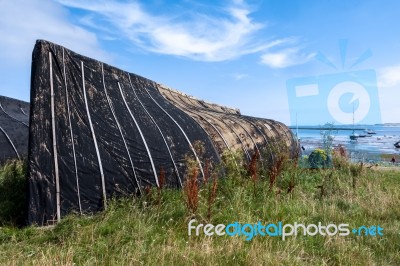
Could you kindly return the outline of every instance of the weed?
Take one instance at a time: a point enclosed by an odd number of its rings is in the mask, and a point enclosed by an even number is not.
[[[243,151],[242,150],[238,150],[234,151],[225,150],[221,156],[222,161],[222,165],[225,171],[227,177],[236,179],[241,178],[246,175],[246,168],[240,167],[241,165],[245,165],[245,156]]]
[[[260,155],[257,149],[255,149],[255,150],[250,161],[248,167],[247,165],[248,173],[250,176],[253,183],[254,191],[254,196],[256,193],[256,185],[258,178],[259,167],[259,163]]]
[[[363,172],[364,164],[365,163],[361,162],[357,164],[354,164],[350,165],[350,171],[352,178],[352,188],[355,189],[357,185],[357,181],[361,176]]]
[[[188,209],[191,214],[195,214],[197,212],[199,199],[199,186],[197,178],[198,176],[198,168],[194,167],[191,168],[193,169],[189,169],[190,173],[186,178],[186,180],[184,186],[184,192],[186,196],[186,205]]]
[[[166,182],[165,171],[163,167],[161,166],[160,172],[159,175],[159,186],[157,188],[157,205],[160,206],[161,202],[162,195],[162,191],[165,186]]]
[[[292,193],[295,187],[295,181],[294,176],[292,176],[292,180],[291,178],[288,188],[287,193],[288,194]]]
[[[210,176],[210,160],[208,159],[206,159],[204,169],[204,183],[208,183]]]
[[[278,177],[279,177],[283,170],[286,162],[287,162],[287,158],[286,154],[282,153],[281,153],[277,155],[276,156],[274,160],[270,165],[268,170],[269,176],[269,190],[273,190],[272,189],[276,182]]]
[[[208,202],[207,217],[208,221],[211,221],[212,212],[212,208],[214,204],[217,197],[218,180],[218,176],[214,173],[213,175],[212,173],[212,183],[209,184],[208,195]]]

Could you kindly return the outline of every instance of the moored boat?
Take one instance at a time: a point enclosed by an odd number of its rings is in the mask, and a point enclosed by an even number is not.
[[[377,133],[373,130],[369,129],[365,129],[364,132],[370,135],[375,134]]]
[[[400,141],[399,141],[394,144],[394,145],[396,148],[400,148]]]

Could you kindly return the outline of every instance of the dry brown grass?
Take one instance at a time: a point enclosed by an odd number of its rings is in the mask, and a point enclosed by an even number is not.
[[[199,200],[199,192],[198,175],[199,171],[198,168],[194,167],[190,170],[190,175],[186,177],[186,180],[184,186],[184,190],[186,197],[186,204],[189,211],[193,214],[197,212]]]

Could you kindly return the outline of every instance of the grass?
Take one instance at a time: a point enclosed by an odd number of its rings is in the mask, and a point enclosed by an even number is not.
[[[201,185],[192,180],[196,173],[194,168],[188,171],[188,180],[183,191],[165,188],[161,190],[151,189],[144,196],[111,200],[106,211],[90,216],[68,216],[54,227],[43,228],[33,227],[19,228],[9,225],[0,228],[0,264],[9,265],[73,265],[154,265],[211,265],[220,264],[250,265],[400,265],[400,179],[398,171],[379,171],[359,165],[348,164],[344,159],[334,160],[336,168],[316,170],[297,168],[295,164],[286,161],[277,173],[276,167],[256,165],[273,170],[254,169],[255,161],[249,168],[237,154],[226,154],[224,162],[225,172],[220,171],[217,166],[207,174],[209,182]],[[311,236],[290,236],[283,242],[281,238],[256,236],[250,241],[246,241],[244,236],[188,236],[188,222],[194,218],[198,223],[227,224],[237,221],[241,223],[276,223],[280,221],[284,223],[349,223],[351,228],[367,225],[380,225],[384,230],[384,236]],[[214,173],[225,173],[216,181]]]
[[[25,175],[26,171],[26,164],[24,161],[16,160],[12,160],[5,163],[0,169],[0,226],[6,224],[17,225],[22,223],[24,219],[26,198],[26,179]]]

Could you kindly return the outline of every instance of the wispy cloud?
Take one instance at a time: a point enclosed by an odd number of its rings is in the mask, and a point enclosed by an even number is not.
[[[157,53],[179,56],[202,61],[221,61],[233,59],[243,55],[257,53],[266,50],[271,47],[284,43],[285,39],[276,39],[265,42],[256,38],[259,32],[266,27],[265,23],[255,22],[251,17],[252,9],[242,1],[235,1],[217,11],[218,15],[190,12],[186,12],[184,16],[160,14],[155,15],[145,10],[143,6],[137,2],[119,2],[114,0],[106,1],[94,1],[58,0],[62,5],[72,8],[77,8],[89,12],[92,20],[99,22],[107,22],[108,26],[113,28],[118,35],[128,39],[134,46],[138,46],[144,50]],[[91,26],[102,23],[91,23]],[[84,21],[88,25],[89,21]]]
[[[250,76],[249,75],[244,73],[235,73],[232,75],[235,80],[241,80],[246,78]]]
[[[301,51],[301,48],[295,47],[297,48],[287,48],[274,52],[267,52],[261,56],[261,62],[266,65],[272,68],[283,68],[303,64],[307,62],[313,58],[317,54],[313,53],[306,53]]]
[[[388,67],[382,69],[378,71],[378,83],[379,87],[392,87],[397,85],[400,84],[400,65],[396,65]]]
[[[0,1],[0,34],[1,38],[0,45],[0,59],[4,62],[18,66],[30,61],[32,49],[36,39],[45,39],[68,47],[83,54],[101,59],[110,59],[109,55],[101,49],[98,41],[96,35],[83,28],[70,23],[66,9],[53,1],[43,0],[14,0],[12,1]]]

